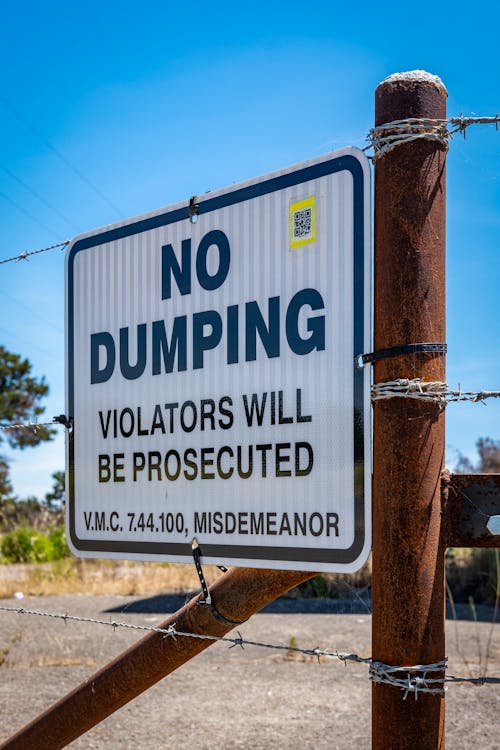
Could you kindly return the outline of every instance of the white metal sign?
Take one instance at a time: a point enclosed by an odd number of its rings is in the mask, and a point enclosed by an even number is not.
[[[360,150],[347,149],[75,238],[67,252],[67,412],[74,424],[68,440],[68,538],[75,555],[181,561],[191,561],[191,542],[196,537],[205,562],[246,566],[347,572],[357,569],[367,558],[370,544],[370,435],[369,374],[355,368],[354,356],[370,349],[369,164]]]

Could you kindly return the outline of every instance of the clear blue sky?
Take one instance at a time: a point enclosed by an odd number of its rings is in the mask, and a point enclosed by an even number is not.
[[[449,6],[320,2],[254,3],[90,2],[83,4],[21,0],[2,9],[0,113],[0,259],[47,245],[86,230],[147,211],[348,145],[362,146],[373,119],[373,92],[379,81],[394,72],[420,68],[440,76],[449,90],[448,113],[492,115],[500,111],[499,7],[489,2]],[[500,264],[500,134],[492,127],[478,126],[452,141],[448,161],[448,383],[467,389],[500,389],[499,314]],[[64,252],[56,250],[22,262],[0,266],[0,343],[32,359],[36,375],[45,375],[52,390],[45,406],[48,417],[64,412]],[[447,461],[452,466],[459,451],[474,458],[474,444],[480,435],[500,439],[500,402],[491,400],[487,405],[451,404],[447,412]],[[64,466],[63,435],[56,442],[30,451],[10,453],[1,445],[0,452],[13,456],[12,474],[17,495],[43,495],[51,487],[50,473]],[[34,128],[106,198],[100,196],[46,145]]]

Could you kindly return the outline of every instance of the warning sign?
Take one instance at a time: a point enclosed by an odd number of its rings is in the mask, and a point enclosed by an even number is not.
[[[68,538],[75,554],[191,562],[191,541],[196,537],[206,562],[275,568],[351,571],[362,565],[369,551],[370,424],[368,375],[354,367],[354,356],[370,349],[369,167],[361,151],[348,149],[76,238],[67,253],[67,411],[75,424],[68,440]]]

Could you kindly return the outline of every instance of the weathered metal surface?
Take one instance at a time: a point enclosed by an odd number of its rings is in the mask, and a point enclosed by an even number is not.
[[[494,515],[489,518],[487,524],[487,528],[490,533],[495,536],[499,537],[499,543],[500,541],[500,515]]]
[[[423,664],[440,661],[445,655],[444,626],[444,548],[441,542],[441,511],[440,482],[444,453],[444,415],[435,404],[404,399],[391,399],[374,403],[373,563],[373,658],[391,665]],[[438,142],[417,139],[399,146],[375,162],[375,350],[416,342],[445,342],[445,149]],[[422,694],[415,700],[402,701],[401,691],[389,685],[373,685],[373,749],[378,750],[424,747],[428,750],[444,747],[444,699],[441,695]],[[446,118],[446,89],[435,78],[427,75],[403,74],[380,83],[375,94],[375,125],[379,125],[403,118]],[[376,362],[374,383],[401,378],[445,381],[445,355],[418,352]]]
[[[493,519],[500,516],[500,474],[454,475],[447,472],[443,474],[442,487],[443,516],[445,521],[444,538],[446,546],[453,547],[481,547],[500,548],[500,533],[493,533],[496,527]]]
[[[62,748],[213,643],[210,641],[186,637],[166,638],[161,634],[151,633],[119,656],[1,745],[1,750],[56,750]],[[242,569],[230,570],[210,588],[212,602],[216,609],[199,602],[200,597],[194,598],[180,610],[166,619],[159,627],[166,628],[175,623],[178,631],[222,636],[290,588],[312,577],[310,572]]]

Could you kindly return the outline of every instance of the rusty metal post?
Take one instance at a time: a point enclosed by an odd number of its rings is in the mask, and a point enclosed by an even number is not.
[[[213,643],[207,640],[178,636],[174,639],[152,632],[135,644],[10,738],[0,745],[0,750],[60,750],[108,716]],[[177,631],[222,636],[284,592],[315,575],[308,572],[242,569],[233,569],[218,580],[210,589],[213,606],[199,604],[200,596],[193,599],[180,610],[166,619],[159,627],[165,629],[175,624]]]
[[[373,658],[396,667],[438,662],[445,657],[445,632],[444,550],[441,538],[440,480],[444,456],[444,416],[435,404],[407,399],[392,399],[374,403],[373,565]],[[412,343],[445,341],[445,145],[424,138],[400,144],[375,162],[375,350]],[[441,695],[419,694],[417,701],[410,695],[404,702],[401,690],[387,684],[373,685],[373,749],[402,750],[418,747],[433,750],[444,748],[444,699]],[[409,118],[446,118],[446,90],[439,78],[420,71],[392,75],[377,87],[375,95],[375,126]],[[443,354],[413,353],[380,360],[375,367],[374,382],[385,382],[400,378],[421,378],[434,381],[445,381],[445,359]]]

